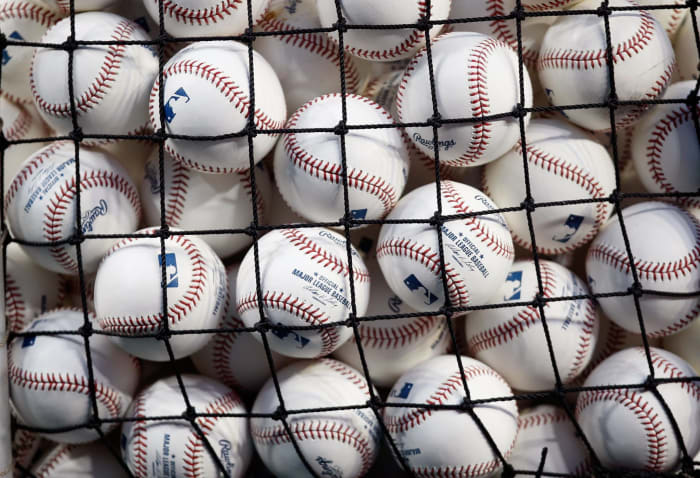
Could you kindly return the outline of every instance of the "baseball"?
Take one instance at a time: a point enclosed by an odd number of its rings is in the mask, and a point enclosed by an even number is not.
[[[43,3],[29,0],[11,0],[0,3],[0,27],[7,39],[12,41],[39,42],[47,30],[61,18]],[[7,45],[2,51],[2,87],[0,91],[3,97],[17,103],[28,104],[32,103],[32,93],[28,80],[30,74],[32,58],[36,48],[32,47]]]
[[[359,346],[354,336],[334,353],[335,357],[357,369],[362,371],[362,364],[357,347],[362,347],[370,375],[373,383],[382,387],[391,387],[401,375],[419,363],[432,357],[446,353],[451,340],[444,316],[424,316],[381,320],[362,321],[358,326],[360,341]],[[415,313],[389,287],[383,277],[375,257],[367,262],[372,287],[366,316],[376,316]]]
[[[9,325],[9,329],[18,332],[25,328],[37,316],[57,307],[62,303],[65,296],[66,281],[62,276],[38,266],[22,249],[17,243],[10,243],[6,249],[5,286],[5,306],[4,313]]]
[[[540,80],[552,105],[561,106],[584,104],[600,104],[607,101],[609,93],[605,30],[603,18],[595,14],[562,16],[548,29],[543,40],[537,67]],[[612,52],[614,67],[616,90],[619,100],[655,100],[662,94],[670,82],[675,65],[674,53],[669,39],[660,24],[647,10],[614,10],[609,17]],[[579,126],[595,131],[603,131],[611,129],[609,109],[605,107],[573,109],[563,111],[568,119]],[[615,127],[623,128],[634,124],[645,109],[639,106],[621,106],[616,108]],[[600,0],[585,0],[573,6],[572,10],[594,10],[600,7]],[[629,0],[611,0],[608,5],[616,7],[635,7],[636,3]]]
[[[583,130],[561,120],[534,119],[528,129],[526,147],[531,196],[536,203],[543,203],[577,199],[601,199],[609,197],[615,188],[615,170],[612,160],[604,147]],[[613,207],[612,203],[602,201],[551,207],[540,207],[531,213],[538,252],[549,255],[562,254],[576,249],[591,241],[610,217]],[[502,208],[519,207],[526,197],[522,144],[520,140],[514,149],[484,168],[483,191]],[[533,249],[526,211],[504,213],[516,244],[527,249]]]
[[[556,407],[552,405],[539,405],[539,406],[522,411],[518,419],[518,436],[511,456],[508,461],[516,470],[538,470],[543,448],[547,447],[547,455],[542,472],[547,473],[568,474],[578,476],[585,476],[591,473],[591,464],[588,452],[580,438],[576,436],[576,431],[569,417],[563,408]]]
[[[522,0],[522,5],[526,10],[535,11],[559,11],[567,9],[576,4],[581,2],[581,0]]]
[[[182,163],[175,161],[165,152],[164,161],[165,221],[169,226],[186,230],[231,229],[239,232],[228,234],[211,234],[199,236],[222,258],[229,257],[249,246],[252,240],[250,236],[243,231],[253,223],[253,207],[255,204],[259,222],[263,222],[266,210],[270,206],[265,199],[271,187],[267,173],[261,162],[255,169],[256,198],[252,198],[251,170],[223,175],[206,174],[185,167]],[[145,165],[144,178],[140,190],[146,224],[150,226],[161,226],[159,154],[157,147]]]
[[[211,456],[202,438],[188,422],[181,418],[154,421],[144,418],[156,416],[181,416],[187,409],[175,375],[157,381],[139,393],[135,398],[126,416],[137,419],[124,422],[122,426],[121,446],[122,456],[131,472],[138,477],[155,476],[161,477],[180,476],[190,477],[201,476],[223,476],[223,472],[232,478],[244,477],[252,456],[252,447],[248,430],[248,419],[244,417],[233,417],[199,416],[194,419],[206,440],[216,453],[216,457]],[[196,375],[181,375],[189,402],[197,414],[246,414],[246,407],[232,389],[214,380]]]
[[[674,43],[678,66],[679,78],[681,81],[694,79],[698,79],[698,71],[700,64],[700,60],[698,56],[698,51],[693,23],[691,16],[695,13],[691,11],[686,16],[685,20],[680,27]]]
[[[209,343],[191,357],[193,363],[199,372],[219,381],[236,390],[252,393],[257,393],[271,374],[264,346],[254,336],[258,332],[249,332],[223,331],[214,335]],[[236,288],[239,265],[235,264],[227,268],[228,288],[228,294],[225,308],[217,328],[222,329],[243,329],[245,325],[236,314]],[[275,369],[281,368],[290,362],[290,358],[271,351],[271,356]]]
[[[84,338],[77,334],[65,335],[26,335],[15,339],[8,347],[8,372],[11,398],[23,424],[45,430],[41,435],[51,440],[62,443],[83,443],[96,440],[100,437],[94,429],[84,427],[92,417],[90,390],[93,386],[100,419],[113,419],[122,417],[126,411],[136,390],[139,374],[139,362],[117,347],[104,335],[94,334],[89,337],[94,383],[89,382]],[[84,325],[83,311],[69,309],[56,309],[40,316],[22,332],[77,331]],[[103,422],[100,428],[104,434],[116,426],[117,422]],[[52,433],[49,429],[83,426],[74,430]],[[94,315],[90,319],[94,324]]]
[[[110,6],[120,0],[72,0],[76,12],[95,10],[99,10]],[[42,0],[42,1],[58,11],[62,15],[68,15],[70,11],[71,0]]]
[[[70,478],[116,477],[124,475],[124,471],[117,460],[109,451],[103,443],[92,443],[83,445],[67,444],[57,444],[41,455],[31,468],[31,475],[42,478]]]
[[[160,108],[160,83],[157,79],[152,89],[148,108],[152,126],[156,131],[161,129],[161,117],[165,120],[164,129],[167,134],[198,136],[212,136],[236,133],[247,128],[250,113],[248,46],[232,41],[194,43],[176,53],[165,65],[163,73],[164,86],[162,112]],[[201,172],[225,174],[250,169],[249,149],[247,136],[216,140],[198,140],[168,138],[165,142],[165,149],[173,158],[190,168]],[[285,99],[279,80],[269,63],[259,53],[253,52],[253,64],[255,75],[255,109],[252,114],[258,134],[253,141],[253,161],[257,164],[274,146],[278,136],[263,131],[283,128],[286,117]]]
[[[656,193],[697,192],[700,188],[700,150],[691,107],[685,104],[659,104],[644,115],[634,130],[631,151],[635,168],[644,186],[648,191]],[[695,79],[671,84],[661,99],[684,99],[695,90]],[[700,197],[678,198],[679,202],[692,207],[700,207]],[[695,104],[696,111],[700,112],[700,108]]]
[[[268,10],[256,28],[263,33],[284,32],[280,35],[257,37],[254,44],[255,48],[271,65],[278,76],[286,96],[287,111],[294,111],[316,97],[340,91],[340,62],[338,45],[324,33],[284,33],[296,30],[322,28],[315,1],[281,0],[272,0]],[[359,81],[359,73],[352,56],[345,55],[344,60],[346,91],[352,93],[357,92]]]
[[[673,40],[678,30],[690,9],[687,8],[684,0],[634,0],[643,7],[650,6],[659,6],[664,5],[666,6],[677,5],[679,8],[652,9],[648,10],[651,15],[656,18],[664,29],[670,39]]]
[[[376,253],[383,275],[391,290],[408,306],[417,311],[436,311],[445,304],[445,288],[448,294],[451,306],[456,307],[483,305],[494,295],[505,280],[514,258],[514,250],[510,233],[503,217],[498,212],[444,222],[441,233],[444,246],[445,276],[447,283],[443,286],[438,238],[435,226],[428,223],[387,223],[382,226],[377,244]],[[465,214],[481,211],[496,210],[497,206],[482,192],[472,187],[456,182],[447,180],[440,183],[442,215]],[[407,220],[432,217],[437,210],[436,185],[429,184],[418,188],[403,197],[387,220]]]
[[[77,192],[75,146],[72,142],[55,142],[37,152],[25,161],[6,192],[4,205],[9,228],[14,238],[41,243],[64,241],[74,236],[77,222],[76,211]],[[130,233],[136,229],[141,213],[141,206],[137,191],[127,174],[114,158],[98,150],[80,148],[80,190],[81,198],[80,225],[82,234],[93,234]],[[77,249],[70,242],[48,246],[21,246],[36,263],[54,272],[73,275],[78,274]],[[109,239],[97,240],[87,240],[80,244],[83,270],[87,273],[94,272],[102,256],[117,241]]]
[[[513,388],[525,391],[534,391],[553,388],[556,383],[539,308],[532,305],[474,311],[467,316],[466,337],[469,350],[474,357],[492,367],[504,377]],[[589,299],[545,302],[544,317],[547,322],[557,368],[563,383],[570,382],[580,374],[591,360],[599,332],[599,324],[594,302]],[[498,295],[492,300],[493,304],[532,301],[539,292],[537,272],[533,261],[516,261]],[[589,294],[585,283],[572,272],[555,262],[539,260],[542,285],[542,297],[546,299]]]
[[[697,346],[700,342],[700,320],[694,320],[686,329],[676,334],[663,338],[662,345],[663,348],[681,357],[692,366],[696,373],[695,375],[700,375],[700,347]]]
[[[295,326],[320,326],[345,321],[351,312],[350,277],[351,273],[354,286],[355,313],[359,316],[364,315],[368,306],[370,287],[370,278],[364,262],[351,244],[352,270],[349,265],[346,239],[339,234],[323,228],[273,229],[257,241],[259,262],[261,298],[257,293],[254,248],[250,249],[242,261],[237,277],[236,292],[238,315],[247,327],[254,327],[264,315],[272,325]],[[341,323],[337,326],[302,330],[272,330],[268,337],[270,348],[281,354],[298,358],[317,358],[330,354],[348,340],[353,334],[352,329]],[[260,341],[258,334],[253,334]]]
[[[429,5],[423,0],[408,2],[404,0],[385,0],[381,2],[370,0],[356,0],[340,3],[340,14],[347,25],[415,24],[424,18],[432,20],[443,20],[448,18],[452,0],[432,0]],[[405,28],[403,29],[350,29],[342,33],[345,51],[355,56],[371,61],[394,61],[410,57],[425,44],[425,33],[418,29]],[[339,19],[335,1],[317,0],[317,5],[322,26],[328,28],[334,27]],[[442,30],[442,25],[433,25],[430,30],[430,35],[433,39]],[[331,32],[329,36],[338,42],[338,32]]]
[[[72,116],[73,107],[77,116],[77,122],[84,134],[116,134],[129,135],[144,134],[149,130],[147,110],[149,90],[158,72],[158,60],[155,52],[150,46],[113,44],[82,46],[73,52],[73,66],[74,102],[70,101],[68,82],[68,53],[59,49],[39,48],[34,55],[29,80],[35,105],[43,118],[59,135],[65,135],[73,131]],[[75,15],[75,39],[82,41],[149,41],[149,37],[136,23],[114,14],[102,12],[90,12]],[[60,21],[41,38],[41,42],[60,44],[66,41],[71,33],[71,19],[67,18]],[[87,139],[92,143],[104,143],[110,140],[98,139]]]
[[[290,413],[287,419],[290,430],[304,457],[317,475],[353,478],[364,476],[375,461],[381,444],[381,429],[377,418],[369,407],[323,412]],[[323,359],[316,361],[300,361],[281,370],[277,375],[286,410],[364,405],[370,397],[367,382],[358,371],[333,359]],[[299,458],[282,423],[270,417],[251,418],[251,433],[255,447],[263,462],[276,477],[285,478],[307,476],[308,472]],[[280,403],[273,381],[269,379],[258,395],[252,409],[253,414],[272,414],[278,410]]]
[[[342,153],[340,137],[332,132],[311,134],[293,132],[283,135],[275,151],[274,170],[277,185],[285,201],[300,215],[313,221],[322,222],[338,221],[345,213],[342,165]],[[408,157],[400,131],[396,128],[379,128],[375,129],[351,129],[345,137],[345,151],[349,209],[353,219],[370,220],[383,218],[392,210],[403,193],[409,168]],[[342,94],[333,94],[316,98],[303,106],[293,114],[285,126],[290,129],[325,128],[336,126],[342,118]],[[347,124],[393,124],[393,120],[387,111],[369,99],[354,95],[346,95]]]
[[[265,12],[270,0],[163,0],[143,0],[146,9],[155,23],[159,24],[160,12],[160,2],[162,1],[164,29],[171,35],[175,37],[200,36],[229,36],[242,34],[249,26],[249,12],[254,26]],[[251,13],[247,10],[249,3],[252,9]]]
[[[165,347],[156,337],[138,337],[147,334],[154,334],[161,330],[163,321],[167,319],[170,330],[205,329],[214,328],[222,315],[227,291],[226,275],[222,262],[204,241],[198,237],[174,234],[165,240],[165,258],[161,254],[161,243],[159,237],[143,237],[123,239],[108,252],[100,264],[95,281],[94,296],[96,315],[101,328],[106,331],[120,334],[109,337],[134,356],[148,360],[159,361],[170,360]],[[176,359],[190,355],[200,349],[211,339],[211,334],[174,335],[169,340]],[[163,316],[163,286],[167,295],[167,318]],[[138,234],[152,234],[156,232],[155,228],[139,230]],[[163,265],[165,269],[165,282],[162,286]]]
[[[384,410],[384,418],[388,431],[396,443],[402,456],[416,476],[460,476],[463,470],[469,470],[469,476],[476,478],[490,476],[502,468],[478,426],[468,414],[455,410],[443,410],[435,411],[422,408],[397,407],[387,406]],[[455,356],[442,355],[423,362],[402,375],[389,394],[389,403],[404,404],[459,405],[466,399],[462,380],[463,376],[469,389],[471,401],[484,398],[512,396],[512,392],[505,380],[491,368],[476,360],[465,356],[461,357],[464,373],[462,377]],[[474,410],[504,457],[508,459],[515,443],[518,426],[518,413],[515,401],[498,401],[485,404],[475,404]]]
[[[518,57],[508,44],[481,33],[469,32],[456,32],[443,35],[436,39],[431,49],[434,71],[437,106],[442,119],[478,118],[490,115],[512,112],[519,102],[524,107],[532,107],[532,88],[527,70],[523,72],[524,84],[519,86],[518,71]],[[520,137],[519,120],[513,117],[490,121],[447,123],[440,126],[438,140],[439,160],[450,166],[468,167],[483,164],[495,160],[512,148]],[[405,71],[396,99],[398,119],[401,123],[426,122],[433,116],[430,79],[426,52],[424,48],[413,59]],[[407,134],[419,149],[431,158],[435,157],[433,130],[431,126],[411,127],[406,128]],[[524,89],[524,98],[520,97],[520,86]]]
[[[616,388],[584,391],[579,394],[576,406],[577,421],[603,466],[615,468],[640,469],[653,472],[674,470],[679,463],[680,455],[679,444],[665,409],[651,391],[643,388]],[[694,382],[663,383],[657,389],[673,414],[688,452],[692,457],[700,450],[700,430],[697,426],[700,415],[700,386]],[[643,347],[637,347],[621,351],[609,357],[594,370],[585,382],[584,387],[615,384],[641,384],[646,380],[650,372]],[[691,377],[696,374],[687,363],[672,353],[651,347],[651,364],[656,379]]]
[[[625,208],[622,213],[629,238],[634,264],[641,287],[646,290],[677,292],[694,292],[700,288],[700,222],[685,210],[670,204],[659,202],[643,202]],[[625,247],[618,219],[616,215],[601,231],[592,244],[587,254],[586,267],[590,288],[594,293],[623,292],[633,285],[630,260]],[[698,314],[700,307],[700,297],[664,297],[645,293],[639,299],[642,316],[648,337],[660,337],[673,334],[685,328]],[[605,314],[620,327],[635,333],[641,333],[633,297],[629,296],[598,298],[599,302]]]

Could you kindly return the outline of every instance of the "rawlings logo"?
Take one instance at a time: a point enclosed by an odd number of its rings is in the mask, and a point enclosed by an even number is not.
[[[438,297],[428,290],[413,273],[404,279],[404,283],[410,291],[415,291],[421,289],[424,291],[423,294],[426,299],[425,304],[430,305],[437,301]]]
[[[5,48],[2,52],[2,65],[6,65],[12,58],[9,54],[7,48]],[[24,39],[19,32],[15,31],[13,31],[8,37],[15,40],[24,41]]]
[[[321,469],[321,476],[327,476],[333,478],[342,478],[343,476],[342,469],[337,466],[333,466],[333,461],[325,459],[319,455],[316,459],[316,462],[320,465]]]
[[[504,295],[504,300],[507,301],[513,300],[517,300],[521,298],[522,280],[522,271],[513,271],[508,274],[506,281],[506,292]]]
[[[83,234],[89,232],[93,232],[93,226],[94,222],[99,216],[103,216],[107,214],[108,210],[108,206],[107,202],[103,199],[101,199],[98,204],[98,205],[91,209],[87,212],[81,217],[81,229]]]
[[[552,238],[553,240],[558,242],[565,243],[569,241],[576,233],[578,231],[584,220],[584,217],[579,215],[575,215],[571,214],[573,215],[569,215],[562,227],[562,231],[553,235]]]
[[[175,92],[167,101],[164,105],[165,120],[169,123],[171,123],[176,115],[175,111],[173,109],[173,105],[177,102],[181,101],[185,104],[190,102],[190,97],[182,87],[181,87],[175,91]]]
[[[166,253],[165,256],[166,280],[165,288],[177,288],[179,285],[177,264],[176,257],[175,253]],[[160,253],[158,256],[158,263],[161,268],[163,265],[162,255]]]
[[[226,469],[227,474],[230,476],[232,475],[232,471],[235,465],[232,461],[231,455],[232,445],[230,441],[223,439],[219,441],[220,450],[220,454],[222,463]]]
[[[418,133],[413,133],[413,140],[428,148],[433,148],[434,139],[428,139],[424,138]],[[444,149],[445,152],[449,150],[456,145],[456,141],[452,139],[448,140],[440,140],[437,142],[438,148]]]

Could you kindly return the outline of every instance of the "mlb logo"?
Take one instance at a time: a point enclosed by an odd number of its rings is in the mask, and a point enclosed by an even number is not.
[[[2,65],[6,65],[12,58],[9,54],[7,50],[7,48],[5,48],[2,52]],[[19,41],[23,41],[24,39],[19,32],[15,31],[13,31],[9,36],[10,39],[18,40]]]
[[[403,399],[407,399],[414,385],[409,382],[405,382],[407,383],[404,383],[400,390],[392,392],[392,396],[398,398]]]
[[[562,231],[556,234],[552,238],[553,240],[558,242],[565,243],[569,241],[576,233],[579,229],[583,222],[584,217],[579,215],[575,215],[571,214],[573,215],[569,215],[562,227]]]
[[[428,290],[420,281],[415,275],[411,274],[404,279],[404,283],[410,291],[422,290],[422,293],[425,297],[425,304],[430,305],[437,301],[438,297]]]
[[[176,115],[176,113],[173,108],[177,102],[181,102],[185,104],[190,102],[190,98],[184,89],[185,88],[180,87],[167,101],[164,105],[165,120],[169,123],[171,123]]]
[[[358,220],[362,220],[366,218],[367,212],[368,211],[365,207],[365,209],[360,209],[352,210],[350,211],[352,218]]]
[[[21,346],[21,348],[26,348],[35,345],[36,340],[36,336],[34,335],[24,336]]]
[[[166,280],[165,288],[176,288],[179,286],[178,275],[178,271],[176,257],[175,253],[166,253],[165,256]],[[158,254],[158,260],[159,266],[162,267],[163,263],[162,255]]]
[[[506,281],[506,292],[504,295],[504,301],[518,300],[521,298],[522,280],[522,271],[513,271],[508,274]]]
[[[310,339],[298,334],[293,330],[275,329],[271,329],[272,334],[283,340],[291,336],[292,340],[298,344],[296,348],[303,349],[310,341]],[[280,322],[276,325],[285,325]]]

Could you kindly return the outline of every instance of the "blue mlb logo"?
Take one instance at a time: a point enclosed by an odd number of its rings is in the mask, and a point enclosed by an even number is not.
[[[367,212],[368,211],[365,207],[365,209],[362,209],[350,210],[352,218],[357,220],[361,220],[366,218]]]
[[[307,338],[299,334],[292,330],[272,329],[272,334],[283,340],[289,337],[295,342],[297,342],[297,348],[302,349],[311,341]],[[276,325],[283,325],[285,324],[279,323]]]
[[[506,291],[504,295],[504,300],[508,301],[513,300],[518,300],[521,298],[522,280],[522,271],[513,271],[508,274],[506,281]]]
[[[430,305],[437,301],[438,297],[436,295],[429,291],[427,287],[425,287],[415,275],[411,274],[404,279],[404,283],[409,290],[414,291],[418,290],[422,290],[422,293],[425,297],[425,304]]]
[[[401,389],[397,391],[393,391],[391,395],[397,398],[404,399],[408,398],[409,394],[413,387],[413,383],[407,382],[405,382],[401,388]]]
[[[178,275],[178,271],[176,257],[175,253],[165,253],[166,283],[165,287],[170,288],[176,288],[179,286]],[[158,254],[158,262],[159,266],[163,267],[163,262],[162,255]]]
[[[579,215],[575,215],[571,214],[573,215],[569,215],[562,227],[561,231],[557,232],[552,238],[553,240],[558,242],[565,243],[569,241],[576,233],[579,229],[583,222],[584,217]]]
[[[26,336],[23,338],[21,348],[31,347],[31,346],[35,345],[36,340],[36,336],[34,335],[28,335],[30,336]]]
[[[176,115],[176,113],[173,108],[177,102],[181,102],[185,104],[190,102],[190,98],[184,89],[185,88],[180,87],[167,101],[164,105],[165,120],[169,123],[171,123]]]
[[[7,50],[7,48],[5,48],[2,52],[2,65],[6,65],[12,58],[9,54]],[[15,31],[14,31],[7,37],[14,40],[23,41],[24,39],[19,32]]]

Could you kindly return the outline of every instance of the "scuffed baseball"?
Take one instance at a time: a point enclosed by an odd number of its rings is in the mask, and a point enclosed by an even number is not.
[[[85,426],[92,417],[92,403],[90,397],[90,388],[94,387],[99,417],[115,419],[122,417],[126,411],[136,390],[139,374],[139,362],[114,345],[105,335],[93,334],[89,338],[94,384],[90,384],[88,378],[88,367],[84,338],[78,334],[65,335],[28,335],[16,338],[8,348],[8,374],[10,381],[10,396],[23,424],[48,430],[65,427],[82,426],[73,430],[55,433],[47,431],[40,434],[53,441],[63,443],[84,443],[96,440],[100,437],[96,431]],[[56,309],[40,316],[22,332],[77,331],[84,325],[83,311],[68,309]],[[117,422],[102,422],[100,429],[104,434],[116,427]],[[89,319],[94,323],[95,317],[90,314]]]
[[[166,64],[163,71],[163,106],[160,105],[160,79],[153,86],[148,107],[151,124],[155,130],[161,129],[161,116],[165,121],[163,128],[169,134],[195,136],[216,136],[241,132],[247,127],[250,115],[249,72],[248,46],[233,41],[196,42],[176,53]],[[192,139],[165,139],[165,150],[176,160],[188,167],[202,172],[224,174],[247,170],[250,166],[248,137],[245,135],[226,139],[200,141]],[[258,52],[253,52],[255,107],[253,114],[255,126],[259,132],[253,140],[253,162],[257,163],[273,148],[277,139],[277,134],[267,134],[259,131],[282,128],[286,119],[286,107],[284,93],[277,76],[267,61]]]
[[[445,304],[445,287],[452,307],[459,307],[483,305],[496,294],[505,280],[514,258],[512,238],[502,215],[498,213],[487,213],[498,208],[490,198],[477,189],[457,182],[447,180],[440,183],[440,193],[443,216],[474,213],[480,210],[486,214],[448,221],[443,224],[441,233],[444,247],[445,273],[447,284],[443,287],[437,229],[429,223],[387,223],[382,226],[376,249],[379,264],[390,289],[410,307],[419,312],[436,311]],[[430,219],[435,215],[437,208],[436,186],[429,184],[414,190],[402,198],[387,220],[401,220]]]
[[[613,388],[608,389],[584,391],[579,394],[576,406],[577,421],[590,444],[603,465],[615,469],[623,468],[656,472],[674,470],[680,461],[679,444],[665,409],[650,390],[642,388]],[[657,389],[673,414],[688,452],[693,457],[700,449],[700,430],[697,425],[700,414],[700,386],[693,381],[662,384]],[[619,384],[643,384],[651,372],[642,346],[621,351],[609,357],[594,370],[583,385],[589,387]],[[651,364],[656,379],[690,377],[695,376],[695,372],[684,360],[669,352],[651,347]]]
[[[371,0],[356,0],[340,3],[340,14],[347,25],[415,24],[427,16],[432,20],[443,20],[448,18],[450,7],[452,0],[431,0],[429,9],[426,0],[385,0],[378,2]],[[400,29],[349,29],[343,33],[344,48],[346,52],[363,59],[375,61],[394,61],[410,57],[425,44],[425,33],[420,29],[404,28]],[[324,0],[316,0],[322,26],[331,29],[339,20],[335,2]],[[430,37],[435,38],[442,28],[440,24],[430,27]],[[338,32],[330,32],[329,36],[338,42]]]
[[[686,17],[678,31],[674,44],[675,51],[678,64],[679,79],[682,81],[691,79],[696,80],[698,77],[698,70],[700,67],[700,60],[698,56],[698,49],[696,45],[696,37],[691,16],[695,13],[691,12]]]
[[[384,421],[402,456],[415,475],[458,476],[467,468],[473,478],[490,476],[501,469],[501,463],[494,454],[479,428],[469,414],[456,410],[429,410],[425,408],[395,407],[385,407],[384,412]],[[467,382],[471,400],[511,396],[512,392],[505,380],[495,371],[477,360],[461,356],[464,374],[460,374],[456,357],[452,355],[441,355],[421,363],[401,376],[390,392],[388,401],[396,404],[415,403],[438,405],[459,405],[466,399],[462,378]],[[518,424],[518,411],[514,401],[499,401],[474,405],[474,412],[493,439],[496,446],[507,461],[511,453],[516,439]]]
[[[697,291],[700,287],[700,222],[685,210],[671,204],[659,202],[643,202],[624,208],[622,213],[631,248],[634,264],[641,287],[645,290],[652,290],[684,293]],[[633,284],[630,261],[624,244],[618,217],[614,216],[592,243],[587,255],[586,266],[589,285],[593,293],[626,292]],[[666,297],[645,293],[639,299],[645,330],[649,337],[661,337],[678,332],[688,325],[697,316],[700,305],[700,297]],[[620,327],[635,333],[641,333],[633,297],[627,295],[616,297],[602,297],[598,300],[605,314]]]
[[[534,119],[527,132],[526,148],[531,196],[536,203],[542,203],[580,199],[602,199],[608,197],[615,188],[615,167],[605,148],[586,132],[564,121],[556,120]],[[531,215],[538,252],[549,255],[562,254],[576,249],[590,242],[609,218],[613,208],[612,203],[603,201],[561,206],[535,208]],[[522,142],[519,141],[514,149],[484,168],[483,189],[501,208],[520,206],[526,197]],[[533,249],[527,214],[525,210],[503,214],[512,232],[514,242],[525,249]]]
[[[344,187],[341,138],[332,132],[308,134],[295,132],[283,135],[275,151],[274,168],[276,183],[285,201],[300,215],[312,221],[323,222],[337,221],[345,215]],[[345,152],[349,211],[353,219],[366,220],[381,219],[391,211],[403,193],[409,169],[408,157],[401,134],[397,128],[378,128],[374,129],[351,129],[345,136]],[[314,99],[295,112],[286,124],[288,129],[326,128],[336,126],[342,118],[342,94],[331,94]],[[347,124],[392,124],[394,120],[385,109],[369,99],[355,95],[346,95]]]
[[[556,383],[553,364],[549,352],[540,310],[534,305],[477,310],[467,315],[466,338],[471,355],[497,370],[513,388],[525,391],[535,391],[553,388]],[[594,302],[589,299],[546,302],[543,308],[548,327],[557,368],[562,382],[570,382],[580,374],[591,360],[599,332],[598,317]],[[532,301],[539,292],[536,267],[533,261],[517,261],[513,265],[505,282],[491,304],[502,304]],[[586,284],[571,271],[552,261],[539,260],[543,299],[548,299],[589,294]]]
[[[4,313],[9,325],[9,329],[18,332],[27,326],[33,319],[42,314],[61,305],[65,295],[66,282],[63,277],[38,266],[22,249],[17,243],[11,243],[6,247],[5,288],[5,306]]]
[[[254,202],[252,196],[251,170],[223,175],[206,174],[187,168],[164,152],[165,221],[169,226],[187,230],[233,229],[240,232],[228,234],[209,234],[200,236],[222,258],[229,257],[245,248],[252,242],[252,238],[242,231],[253,224],[253,207],[256,207],[259,224],[263,222],[266,211],[271,205],[265,200],[270,187],[269,178],[261,162],[255,169],[255,180],[256,196]],[[143,173],[143,180],[140,190],[146,226],[160,226],[161,220],[160,193],[159,151],[156,147],[145,165]]]
[[[57,444],[41,455],[33,465],[30,470],[33,476],[44,478],[90,478],[100,476],[105,477],[120,477],[126,473],[117,459],[108,449],[104,442],[78,445],[74,444]]]
[[[326,228],[278,229],[269,232],[257,241],[261,297],[257,293],[254,247],[250,249],[242,261],[237,277],[236,292],[238,315],[247,327],[254,327],[262,318],[259,306],[271,325],[296,326],[317,326],[328,325],[346,320],[353,309],[351,301],[350,280],[351,273],[354,286],[354,311],[358,316],[365,315],[368,306],[370,287],[370,277],[363,260],[351,244],[350,249],[352,256],[352,270],[349,265],[346,241],[343,236]],[[271,348],[280,354],[300,358],[318,358],[331,353],[352,337],[352,328],[340,325],[315,329],[293,330],[272,329],[267,336]],[[256,333],[256,339],[263,340]]]
[[[53,143],[37,152],[25,161],[6,192],[4,205],[9,228],[14,238],[46,244],[46,246],[22,246],[25,252],[41,266],[55,272],[73,275],[78,273],[77,249],[74,244],[66,243],[48,246],[50,242],[65,241],[74,236],[76,225],[76,203],[77,197],[75,145],[70,141]],[[113,157],[99,150],[79,148],[80,165],[81,227],[83,234],[127,234],[135,230],[140,219],[141,206],[137,190],[128,175]],[[85,240],[81,245],[82,264],[84,272],[91,273],[95,271],[101,258],[117,240],[113,239]]]
[[[122,456],[132,474],[139,476],[190,476],[219,476],[223,474],[217,463],[221,464],[228,477],[237,478],[245,476],[252,456],[252,446],[248,429],[248,417],[199,416],[193,419],[216,454],[216,460],[210,454],[202,438],[188,422],[182,419],[146,420],[145,417],[162,416],[181,416],[187,411],[179,384],[174,375],[157,381],[140,392],[135,398],[127,414],[132,420],[123,423],[121,433],[121,448]],[[181,376],[190,403],[198,414],[246,414],[247,410],[235,391],[216,381],[203,376],[186,374]]]
[[[254,337],[258,332],[234,332],[228,330],[246,328],[244,322],[236,315],[236,288],[239,263],[227,267],[228,293],[225,309],[217,328],[222,329],[230,329],[214,335],[209,343],[191,357],[193,363],[199,372],[217,380],[234,389],[251,393],[257,393],[271,374],[264,345]],[[271,356],[275,370],[281,368],[291,362],[290,358],[271,351]]]
[[[278,76],[285,92],[288,112],[294,111],[309,101],[319,96],[337,92],[341,90],[340,62],[338,45],[322,32],[316,33],[287,33],[279,35],[257,37],[253,46],[270,64]],[[262,32],[289,32],[293,30],[313,29],[322,28],[315,1],[281,0],[272,0],[268,9],[256,28]],[[359,83],[359,73],[352,56],[344,55],[344,64],[346,91],[355,94]]]
[[[633,132],[631,153],[635,168],[643,184],[648,191],[655,193],[697,192],[700,188],[700,149],[691,106],[684,104],[658,104],[643,116]],[[668,100],[679,100],[684,99],[695,90],[695,79],[672,84],[661,98]],[[679,202],[690,207],[700,207],[700,197],[677,198]],[[700,113],[700,108],[695,104],[696,111]]]
[[[532,89],[528,73],[524,71],[523,82],[524,98],[520,97],[518,58],[509,45],[501,41],[480,33],[470,32],[446,33],[436,39],[431,49],[434,72],[437,107],[442,119],[469,119],[504,113],[511,113],[520,102],[524,108],[532,106]],[[519,118],[507,117],[497,121],[489,120],[441,124],[438,133],[439,160],[450,166],[466,167],[479,165],[495,160],[514,146],[520,136]],[[426,122],[434,116],[426,49],[422,49],[413,59],[405,71],[396,99],[398,120],[403,123]],[[435,158],[433,130],[432,126],[406,127],[407,134],[419,149],[431,158]],[[524,120],[527,126],[529,115]]]
[[[158,71],[158,60],[155,50],[148,45],[131,44],[127,45],[110,44],[78,47],[73,53],[73,71],[74,101],[71,105],[68,84],[68,53],[59,49],[39,48],[33,58],[32,69],[29,80],[35,105],[45,121],[60,135],[65,135],[73,131],[72,108],[75,109],[77,122],[83,133],[100,135],[111,134],[134,135],[147,133],[149,128],[147,110],[149,92]],[[141,27],[132,21],[111,13],[101,12],[88,12],[75,15],[75,39],[82,41],[150,41],[149,37]],[[71,18],[60,20],[41,39],[41,43],[64,43],[71,33]],[[87,143],[102,143],[111,141],[104,139],[87,139]]]
[[[561,16],[547,31],[543,41],[537,66],[540,80],[552,105],[557,106],[604,103],[608,100],[609,86],[604,19],[595,14]],[[673,48],[660,23],[646,10],[614,10],[609,17],[612,53],[614,64],[616,92],[619,100],[630,101],[658,99],[670,82],[675,63]],[[602,131],[611,129],[610,115],[608,107],[573,109],[563,111],[567,118],[574,123],[589,130]],[[615,128],[632,126],[644,111],[645,106],[619,106],[615,113]],[[600,7],[600,0],[585,0],[573,6],[572,10],[594,10]],[[633,0],[610,0],[609,5],[615,7],[639,7]]]
[[[302,454],[318,476],[341,476],[345,478],[357,478],[365,475],[377,457],[381,442],[381,430],[378,419],[370,408],[363,406],[370,397],[368,384],[360,372],[340,362],[330,359],[323,359],[316,361],[301,361],[284,368],[277,375],[286,410],[350,406],[362,406],[362,408],[322,412],[291,413],[286,419]],[[256,450],[267,468],[278,478],[294,478],[310,475],[299,458],[282,423],[269,417],[251,418],[251,433]],[[251,413],[273,414],[280,405],[273,381],[269,379],[258,395]]]
[[[161,240],[157,237],[137,237],[120,240],[105,256],[99,266],[95,280],[94,299],[97,318],[102,329],[117,334],[109,337],[117,344],[137,357],[154,361],[168,361],[169,357],[165,345],[155,337],[141,337],[145,334],[154,334],[161,330],[163,322],[163,292],[162,288],[163,260],[161,253]],[[174,331],[215,328],[223,312],[227,290],[226,272],[221,261],[203,240],[195,236],[175,234],[165,240],[165,290],[167,294],[167,317],[169,329]],[[211,334],[201,333],[172,335],[169,340],[175,359],[190,355],[203,347],[211,338]],[[138,234],[154,234],[155,228],[139,230]]]

